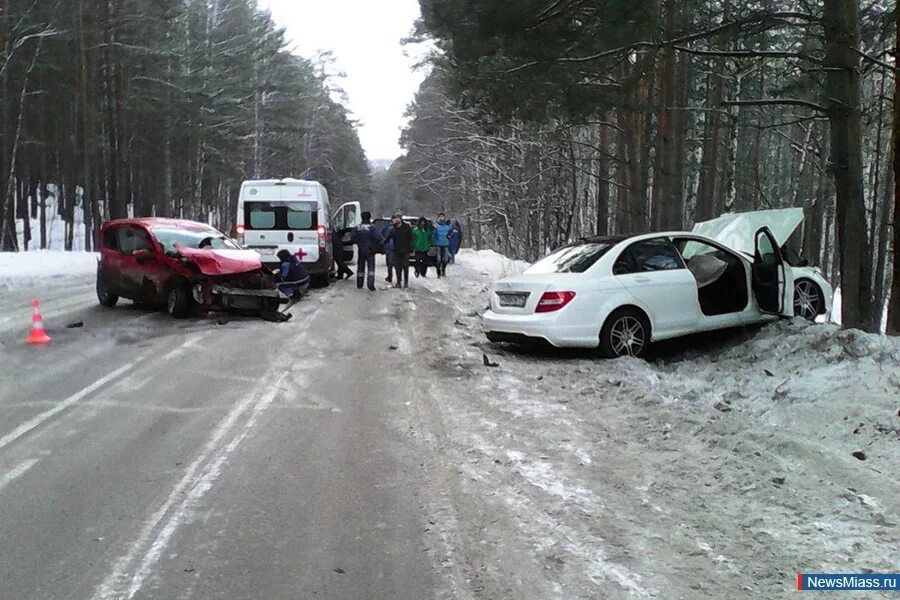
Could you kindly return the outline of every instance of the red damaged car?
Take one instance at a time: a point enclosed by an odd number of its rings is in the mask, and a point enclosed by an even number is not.
[[[211,226],[193,221],[157,218],[142,218],[106,222],[101,228],[100,243],[101,258],[98,267],[96,289],[99,302],[108,307],[115,306],[120,296],[150,307],[164,308],[176,318],[187,317],[193,309],[254,311],[277,310],[282,298],[276,287],[273,273],[264,268],[256,251],[246,250]]]

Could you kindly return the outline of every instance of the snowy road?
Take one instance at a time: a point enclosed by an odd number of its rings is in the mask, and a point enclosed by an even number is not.
[[[395,297],[362,295],[345,285],[316,293],[285,326],[244,319],[221,325],[215,320],[173,321],[164,315],[143,312],[126,304],[110,312],[94,305],[90,284],[44,291],[42,301],[53,344],[45,349],[22,346],[31,291],[4,293],[3,304],[12,321],[0,325],[0,425],[0,596],[7,598],[299,598],[425,598],[435,586],[433,560],[424,545],[426,478],[404,422],[413,393],[405,384],[413,366],[387,348],[398,343]],[[84,328],[65,329],[66,324],[83,320]]]
[[[476,598],[483,599],[608,598],[782,598],[790,594],[798,571],[897,571],[900,542],[900,392],[900,347],[894,341],[785,322],[760,331],[668,344],[654,361],[598,361],[584,353],[525,353],[483,343],[476,319],[490,279],[522,265],[468,252],[446,281],[413,281],[413,290],[361,294],[346,283],[319,292],[296,307],[294,320],[281,326],[244,319],[177,321],[127,305],[108,311],[95,305],[91,282],[83,276],[67,286],[19,287],[0,293],[0,438],[0,598]],[[45,349],[24,347],[31,295],[38,290],[54,343]],[[501,365],[494,369],[482,365],[483,350]]]

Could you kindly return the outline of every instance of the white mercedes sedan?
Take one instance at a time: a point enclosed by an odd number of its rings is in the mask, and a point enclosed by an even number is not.
[[[819,271],[798,258],[789,258],[785,244],[803,220],[803,209],[783,209],[726,215],[697,225],[692,232],[668,232],[629,236],[589,238],[574,242],[548,255],[520,275],[496,281],[491,291],[490,309],[483,315],[483,331],[491,342],[525,343],[542,342],[558,347],[598,348],[604,357],[643,356],[651,342],[712,330],[759,323],[778,318],[799,316],[812,321],[831,313],[832,288]]]

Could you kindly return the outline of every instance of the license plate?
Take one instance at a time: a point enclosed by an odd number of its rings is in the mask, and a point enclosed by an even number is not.
[[[528,293],[508,293],[498,292],[497,294],[500,306],[518,308],[525,308],[529,295]]]

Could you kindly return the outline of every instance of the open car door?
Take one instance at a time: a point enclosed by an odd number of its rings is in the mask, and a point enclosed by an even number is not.
[[[768,227],[762,227],[755,233],[755,244],[754,261],[752,269],[752,288],[759,307],[762,312],[787,316],[792,316],[792,296],[793,284],[791,272],[787,267],[775,237]]]
[[[333,219],[333,229],[332,234],[336,235],[342,230],[357,227],[361,222],[361,204],[358,202],[350,202],[344,204],[339,207]],[[341,240],[343,251],[343,258],[345,263],[349,266],[356,265],[358,257],[358,247],[350,242],[351,234],[348,232],[343,234]]]

